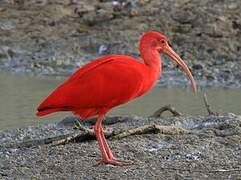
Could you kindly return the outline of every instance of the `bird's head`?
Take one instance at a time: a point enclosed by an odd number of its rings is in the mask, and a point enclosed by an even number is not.
[[[174,50],[169,46],[168,41],[168,40],[162,33],[154,31],[149,31],[151,32],[146,32],[142,37],[140,41],[140,47],[146,49],[151,49],[152,51],[156,51],[160,53],[163,53],[167,55],[174,61],[178,64],[187,75],[191,82],[193,91],[196,92],[197,90],[196,82],[195,81],[187,65],[186,64]]]

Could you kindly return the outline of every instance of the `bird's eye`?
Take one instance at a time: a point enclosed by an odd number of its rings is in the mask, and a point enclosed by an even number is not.
[[[165,44],[165,41],[163,40],[161,40],[161,44]]]

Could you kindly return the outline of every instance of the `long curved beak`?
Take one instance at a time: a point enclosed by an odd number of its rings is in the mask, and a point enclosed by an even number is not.
[[[197,90],[196,82],[195,81],[192,75],[192,74],[189,69],[185,62],[181,59],[179,55],[178,55],[167,43],[165,48],[163,48],[163,52],[166,54],[179,65],[182,69],[187,75],[191,82],[192,88],[195,93]]]

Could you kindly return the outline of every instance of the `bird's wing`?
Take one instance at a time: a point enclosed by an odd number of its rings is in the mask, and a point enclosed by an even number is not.
[[[111,56],[104,56],[102,57],[101,57],[89,63],[88,63],[82,67],[80,68],[69,77],[70,78],[66,80],[69,81],[79,80],[79,78],[83,77],[85,73],[89,72],[99,66],[102,66],[103,64],[108,63],[116,59]]]
[[[66,81],[52,92],[40,105],[38,109],[71,107],[69,109],[88,108],[93,108],[112,107],[126,102],[138,95],[138,92],[141,91],[144,77],[143,66],[143,64],[139,62],[128,56],[120,55],[114,55],[110,56],[107,56],[100,58],[93,62],[88,64],[81,68],[77,71]]]

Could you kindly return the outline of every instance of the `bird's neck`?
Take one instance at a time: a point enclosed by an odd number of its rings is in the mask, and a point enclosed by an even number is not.
[[[162,66],[161,68],[161,62],[160,55],[158,51],[153,49],[149,47],[143,46],[141,46],[140,49],[140,55],[141,57],[144,61],[145,65],[149,68],[152,75],[155,76],[154,78],[158,79],[161,71]]]

